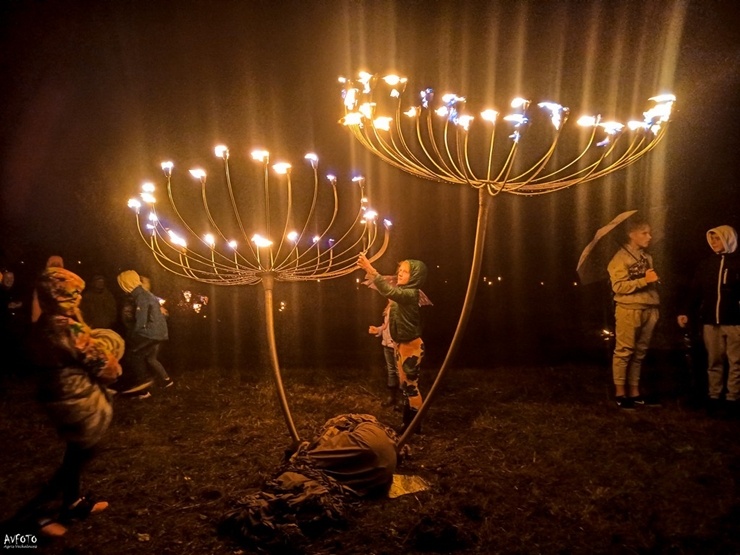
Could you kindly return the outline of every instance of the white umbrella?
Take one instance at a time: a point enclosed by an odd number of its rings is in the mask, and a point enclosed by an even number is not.
[[[583,285],[609,278],[608,277],[607,265],[620,246],[620,241],[613,237],[606,238],[613,230],[637,212],[637,210],[629,210],[618,215],[607,224],[597,230],[592,240],[584,249],[580,256],[576,270]]]

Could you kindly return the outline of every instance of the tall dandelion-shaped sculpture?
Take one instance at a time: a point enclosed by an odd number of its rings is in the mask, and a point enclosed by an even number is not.
[[[339,227],[341,218],[337,179],[334,175],[326,175],[333,199],[333,212],[322,223],[317,206],[322,196],[318,168],[318,157],[312,153],[305,156],[313,171],[313,190],[307,209],[296,210],[290,164],[281,162],[270,165],[270,153],[261,149],[252,152],[252,159],[261,166],[262,214],[247,220],[243,217],[244,191],[233,187],[229,167],[229,149],[224,145],[214,149],[216,156],[222,160],[226,197],[217,199],[218,211],[209,202],[206,171],[199,169],[189,170],[192,177],[199,183],[204,220],[208,222],[207,229],[200,233],[188,222],[175,201],[172,183],[174,163],[162,162],[169,204],[167,214],[159,213],[154,183],[147,182],[142,185],[139,199],[129,199],[129,207],[135,210],[138,232],[160,265],[170,272],[199,282],[229,286],[262,284],[264,292],[267,334],[271,364],[281,407],[289,433],[296,443],[300,439],[291,415],[281,377],[274,331],[273,291],[276,281],[292,282],[325,280],[344,276],[356,270],[356,260],[361,252],[373,260],[380,258],[388,247],[391,223],[385,219],[379,226],[377,213],[369,207],[363,177],[355,176],[352,181],[360,188],[360,204],[347,219],[354,218],[346,227]],[[284,188],[275,194],[270,178],[271,168]],[[282,221],[275,221],[275,214],[280,214]],[[276,206],[275,197],[280,201],[281,206]]]
[[[473,258],[466,295],[454,336],[436,379],[422,407],[399,441],[399,447],[405,443],[423,417],[457,349],[469,319],[479,277],[491,198],[501,193],[521,195],[541,195],[598,179],[632,164],[656,147],[665,134],[675,96],[664,94],[650,98],[651,105],[640,120],[627,122],[605,121],[598,114],[579,117],[576,127],[569,125],[570,108],[551,101],[534,102],[518,97],[511,102],[511,113],[503,115],[495,109],[485,109],[477,113],[467,110],[467,98],[453,94],[436,95],[432,88],[423,89],[410,107],[403,102],[408,79],[394,75],[378,76],[363,71],[354,79],[342,78],[345,116],[340,120],[365,147],[386,162],[417,177],[438,182],[468,186],[478,190],[478,211]]]

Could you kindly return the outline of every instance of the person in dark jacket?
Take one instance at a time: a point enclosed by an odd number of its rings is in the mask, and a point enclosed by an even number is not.
[[[681,315],[677,318],[679,326],[686,327],[689,322],[689,315],[696,314],[702,326],[702,334],[708,357],[708,393],[711,405],[717,405],[726,386],[726,401],[731,404],[731,410],[737,412],[740,401],[740,259],[737,252],[737,232],[732,226],[722,225],[706,231],[707,241],[714,254],[700,263],[695,272],[692,282],[691,289]],[[726,358],[728,368],[726,383],[724,364]]]
[[[377,272],[365,255],[360,254],[357,264],[369,274],[373,284],[380,294],[392,301],[389,313],[389,323],[390,333],[395,345],[397,365],[404,399],[403,422],[403,430],[409,425],[422,405],[423,401],[418,386],[420,374],[420,365],[424,355],[424,344],[422,338],[422,325],[419,300],[420,289],[427,277],[427,267],[422,261],[410,259],[400,262],[397,272],[397,284],[393,285]]]
[[[123,272],[117,276],[117,280],[122,290],[130,295],[135,307],[133,320],[127,332],[128,350],[130,356],[129,361],[136,382],[133,387],[120,393],[135,393],[142,397],[151,396],[147,389],[151,382],[147,382],[144,377],[148,375],[150,369],[163,387],[169,387],[174,383],[157,357],[157,346],[168,339],[168,328],[166,318],[162,312],[158,298],[143,287],[139,274],[131,269]]]
[[[80,479],[82,470],[93,456],[94,450],[111,423],[112,411],[107,385],[115,381],[121,374],[119,360],[123,354],[124,343],[122,338],[110,330],[91,330],[82,319],[79,308],[84,282],[79,276],[63,268],[49,267],[43,273],[37,283],[38,298],[42,312],[32,331],[32,355],[39,371],[39,400],[55,425],[60,436],[67,444],[62,464],[42,491],[18,513],[27,515],[36,513],[42,535],[61,536],[66,532],[65,522],[84,517],[106,509],[109,503],[80,495]],[[58,520],[47,514],[42,519],[38,513],[61,493],[62,507]]]
[[[25,365],[22,348],[21,347],[26,337],[28,329],[26,308],[28,305],[16,282],[14,271],[4,270],[0,279],[0,367],[5,371],[18,371]]]
[[[81,310],[86,322],[93,328],[99,328],[112,329],[116,323],[117,317],[117,307],[115,298],[105,284],[105,277],[100,274],[95,274],[92,279],[92,286],[83,293],[81,305]]]

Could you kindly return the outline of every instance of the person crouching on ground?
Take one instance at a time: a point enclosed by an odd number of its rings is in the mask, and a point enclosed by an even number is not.
[[[21,510],[19,514],[36,513],[41,533],[48,536],[61,536],[67,531],[63,523],[99,512],[107,508],[108,503],[80,495],[80,479],[83,468],[93,457],[95,448],[107,430],[112,419],[112,408],[106,387],[120,376],[121,370],[118,360],[123,353],[123,339],[108,329],[108,341],[99,340],[82,319],[79,309],[84,282],[79,276],[63,268],[51,267],[44,271],[38,281],[37,290],[42,313],[32,332],[31,344],[33,358],[40,372],[39,389],[39,400],[54,423],[60,436],[67,444],[62,464],[42,491]],[[62,497],[62,508],[56,521],[49,515],[39,518],[38,513],[61,493]]]
[[[122,290],[130,294],[135,305],[134,320],[127,332],[128,350],[130,357],[131,370],[138,383],[147,383],[146,378],[149,374],[148,369],[152,371],[163,387],[168,387],[174,383],[157,357],[159,344],[168,340],[168,328],[166,319],[161,310],[160,304],[157,297],[143,287],[139,274],[131,269],[123,272],[117,276],[117,280]],[[140,391],[130,391],[143,396],[151,396],[145,389]]]
[[[646,222],[628,221],[626,230],[628,237],[627,243],[621,246],[608,264],[608,270],[614,295],[615,307],[616,340],[612,368],[615,387],[616,403],[620,408],[629,409],[645,404],[639,390],[642,363],[647,353],[654,329],[659,318],[659,296],[656,285],[659,280],[659,276],[654,269],[652,257],[645,250],[649,245],[652,238],[650,226]]]
[[[420,375],[420,367],[424,354],[424,344],[421,337],[422,327],[419,299],[420,288],[426,279],[427,269],[423,262],[411,259],[402,261],[398,266],[396,287],[378,273],[364,254],[360,254],[357,264],[370,275],[379,293],[391,301],[389,316],[390,333],[395,345],[396,361],[404,399],[403,422],[403,431],[407,428],[422,405],[423,400],[418,386]]]

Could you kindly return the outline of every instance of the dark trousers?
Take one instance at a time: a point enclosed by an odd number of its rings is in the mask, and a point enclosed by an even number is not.
[[[73,443],[68,442],[62,462],[50,480],[35,497],[23,506],[16,514],[15,518],[23,520],[30,518],[40,518],[50,511],[49,504],[56,500],[61,492],[62,498],[62,509],[68,508],[80,498],[80,489],[81,475],[84,468],[94,456],[95,448],[91,447],[85,448]]]
[[[165,381],[169,379],[168,374],[158,358],[158,354],[161,343],[162,342],[150,339],[139,339],[131,346],[130,361],[132,371],[136,377],[141,382],[146,381],[153,372],[155,377],[161,381]]]

